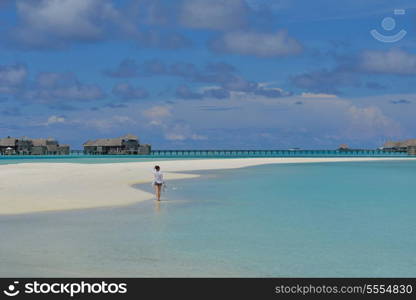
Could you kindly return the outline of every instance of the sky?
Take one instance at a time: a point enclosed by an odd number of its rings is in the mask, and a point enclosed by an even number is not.
[[[297,147],[304,149],[335,149],[342,143],[354,148],[378,148],[388,140],[416,139],[416,2],[407,0],[386,1],[382,0],[175,0],[0,0],[0,136],[53,137],[75,149],[82,149],[82,144],[90,139],[121,136],[128,133],[139,136],[140,142],[152,144],[153,149],[285,149]]]

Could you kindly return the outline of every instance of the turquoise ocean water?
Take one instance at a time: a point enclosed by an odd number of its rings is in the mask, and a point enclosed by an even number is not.
[[[0,164],[7,164],[30,163],[34,162],[39,163],[45,162],[50,163],[83,163],[87,164],[104,163],[137,162],[141,161],[164,160],[173,160],[211,158],[238,158],[261,157],[409,157],[408,153],[398,152],[389,152],[378,150],[352,150],[348,151],[332,150],[154,150],[151,155],[83,155],[83,153],[67,155],[26,155],[22,156],[14,155],[0,155]]]
[[[385,162],[357,162],[267,165],[240,169],[203,172],[201,178],[168,182],[168,191],[159,205],[154,200],[123,207],[13,216],[0,216],[0,276],[180,276],[226,276],[355,277],[416,277],[416,202],[414,198],[415,161],[390,161]],[[152,189],[148,184],[137,188]]]

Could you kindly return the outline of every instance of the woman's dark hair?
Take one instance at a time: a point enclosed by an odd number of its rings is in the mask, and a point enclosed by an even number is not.
[[[157,165],[154,167],[156,171],[159,171],[160,169],[161,168]]]

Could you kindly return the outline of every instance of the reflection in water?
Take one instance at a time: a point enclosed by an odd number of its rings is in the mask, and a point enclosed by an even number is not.
[[[161,206],[160,201],[155,201],[155,210],[158,214],[159,213],[161,212]]]
[[[177,191],[170,189],[161,202],[150,200],[129,206],[14,216],[0,216],[0,277],[53,277],[57,276],[126,277],[147,276],[163,277],[294,276],[316,277],[359,276],[364,277],[393,276],[415,277],[414,252],[416,241],[408,238],[416,235],[416,207],[413,183],[409,178],[414,178],[415,162],[401,162],[389,162],[269,165],[231,170],[206,172],[207,176],[215,174],[213,178],[205,177],[176,181]],[[153,191],[148,183],[142,189]]]

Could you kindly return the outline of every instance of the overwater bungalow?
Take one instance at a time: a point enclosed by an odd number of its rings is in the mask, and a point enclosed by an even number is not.
[[[341,144],[338,148],[339,151],[349,151],[351,150],[349,146],[346,144]]]
[[[33,143],[32,148],[32,155],[66,155],[70,153],[70,149],[69,145],[64,144],[62,145],[59,144],[58,141],[51,138],[47,138],[49,139],[33,139],[32,142]]]
[[[16,149],[16,140],[18,139],[9,136],[6,138],[0,138],[0,154],[6,155],[10,155],[15,153]]]
[[[0,155],[67,155],[70,153],[70,149],[69,145],[61,144],[56,140],[52,138],[44,139],[30,139],[26,137],[19,138],[9,137],[0,139]]]
[[[398,152],[407,152],[407,153],[412,155],[416,155],[416,139],[409,139],[407,140],[394,142],[396,141],[389,141],[384,144],[381,148],[381,149],[385,151]]]
[[[118,138],[108,138],[93,140],[88,141],[83,144],[84,148],[84,153],[92,155],[123,154],[121,155],[132,154],[149,155],[151,152],[151,146],[148,144],[140,144],[138,137],[131,134],[126,135]]]

